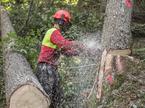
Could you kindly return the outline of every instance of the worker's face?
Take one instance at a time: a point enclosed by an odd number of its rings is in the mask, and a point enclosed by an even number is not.
[[[71,26],[71,23],[69,22],[67,23],[62,24],[64,25],[60,25],[61,30],[64,32],[68,31]]]

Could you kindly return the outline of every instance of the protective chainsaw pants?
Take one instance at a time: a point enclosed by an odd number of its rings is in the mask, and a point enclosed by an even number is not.
[[[36,76],[38,79],[38,80],[42,86],[46,93],[47,93],[51,100],[51,103],[50,108],[59,108],[59,106],[63,98],[63,93],[61,88],[60,87],[60,79],[59,75],[57,71],[57,67],[49,65],[50,64],[44,63],[40,63],[37,65],[36,72]]]

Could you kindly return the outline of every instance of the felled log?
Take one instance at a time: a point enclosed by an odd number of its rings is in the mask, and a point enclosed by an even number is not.
[[[17,52],[16,52],[10,47],[14,44],[15,44],[14,40],[13,40],[8,36],[11,36],[7,34],[12,33],[14,33],[15,32],[13,28],[7,13],[3,8],[4,7],[0,6],[1,22],[1,28],[3,43],[3,50],[4,66],[5,84],[6,99],[7,107],[10,108],[48,108],[50,104],[49,98],[41,86],[37,79],[33,73],[31,68],[25,57]],[[6,42],[7,38],[11,39],[10,40],[11,41]]]

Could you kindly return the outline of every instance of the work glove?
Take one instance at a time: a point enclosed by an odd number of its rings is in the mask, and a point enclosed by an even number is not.
[[[64,49],[60,50],[62,51],[60,52],[66,56],[78,56],[79,55],[81,51],[80,50],[80,44],[77,43],[79,42],[73,41],[72,40],[72,44]]]

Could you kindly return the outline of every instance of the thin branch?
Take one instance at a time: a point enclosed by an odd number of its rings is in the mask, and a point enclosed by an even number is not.
[[[33,4],[33,0],[31,0],[28,12],[28,15],[24,25],[18,32],[18,34],[21,33],[21,32],[27,25],[30,19],[30,18],[32,11]]]

